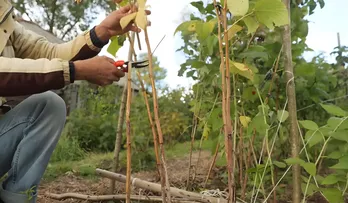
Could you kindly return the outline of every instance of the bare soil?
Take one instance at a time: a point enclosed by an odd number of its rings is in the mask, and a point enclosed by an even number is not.
[[[57,200],[53,200],[44,196],[47,192],[56,194],[69,193],[77,193],[89,195],[101,195],[108,194],[110,184],[110,180],[105,178],[92,179],[88,179],[71,174],[66,174],[66,175],[59,177],[53,181],[47,182],[42,182],[42,183],[39,189],[38,203],[73,203],[87,202],[74,199],[68,199],[59,201]],[[189,157],[182,158],[172,159],[167,162],[169,181],[173,187],[186,188],[187,179],[189,162]],[[200,156],[200,160],[196,169],[196,174],[190,178],[195,178],[195,183],[192,187],[196,188],[203,185],[211,162],[211,156],[210,152],[202,151]],[[152,171],[145,171],[133,174],[132,176],[147,181],[160,183],[160,180],[157,174],[156,170]],[[115,194],[125,194],[125,184],[116,182],[116,187]],[[132,192],[137,195],[146,193],[148,195],[160,195],[158,194],[149,194],[149,191],[142,191],[133,187]],[[193,153],[192,165],[197,165],[198,152]],[[226,188],[224,184],[220,182],[220,188]],[[219,184],[219,180],[214,180],[213,184]]]
[[[71,173],[63,176],[59,177],[53,181],[47,182],[43,181],[39,189],[38,203],[85,203],[88,201],[72,199],[59,200],[54,200],[45,196],[45,193],[63,194],[64,193],[76,193],[88,195],[104,195],[108,194],[110,183],[109,179],[99,177],[95,179],[80,177]],[[167,161],[168,173],[169,179],[171,186],[179,188],[186,189],[189,161],[189,157],[182,157]],[[193,171],[196,167],[196,173],[191,176],[191,180],[194,179],[194,183],[192,184],[192,188],[202,188],[206,178],[212,159],[210,152],[202,151],[200,155],[200,159],[197,164],[198,152],[193,153],[192,165],[195,166],[190,170]],[[215,168],[212,172],[206,188],[223,191],[226,186],[227,185],[217,178],[216,174],[222,172]],[[134,173],[132,176],[146,181],[155,182],[160,184],[160,180],[157,174],[156,170],[152,171],[143,171],[138,173]],[[132,188],[132,193],[135,195],[153,195],[160,196],[160,194],[155,194],[150,191],[146,191],[136,188]],[[328,203],[321,195],[315,195],[307,201],[310,203]],[[115,194],[125,194],[125,184],[118,182],[116,182]],[[276,203],[290,203],[291,193],[284,195],[288,197],[289,201],[279,200]],[[122,170],[120,173],[125,174]],[[269,201],[273,203],[273,200]]]

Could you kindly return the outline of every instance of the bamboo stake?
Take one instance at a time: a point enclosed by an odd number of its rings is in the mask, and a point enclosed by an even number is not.
[[[126,83],[123,88],[122,95],[121,103],[119,112],[116,137],[115,145],[114,150],[114,163],[112,167],[112,171],[115,172],[117,172],[119,163],[119,155],[121,147],[122,139],[122,135],[124,122],[125,112],[127,97],[127,83]],[[130,46],[128,54],[128,61],[130,61],[132,60],[132,56],[134,52],[134,47],[132,46]],[[111,179],[110,189],[109,193],[112,195],[115,189],[115,181],[112,181]]]
[[[228,175],[228,181],[229,199],[228,197],[229,202],[236,202],[235,191],[234,168],[233,150],[232,131],[232,123],[230,113],[230,103],[231,91],[230,84],[229,55],[229,45],[227,25],[227,20],[225,19],[223,21],[224,32],[225,48],[225,68],[221,71],[225,71],[225,77],[222,78],[223,81],[226,80],[222,85],[222,89],[225,94],[225,105],[223,111],[225,115],[224,117],[226,125],[225,132],[225,146],[227,163]],[[224,19],[227,15],[227,1],[224,1],[223,14]],[[220,16],[217,17],[220,18]]]
[[[170,191],[170,186],[168,176],[166,169],[165,152],[163,144],[163,134],[161,128],[159,117],[158,108],[157,96],[155,83],[153,75],[152,50],[151,52],[151,50],[150,43],[148,35],[147,28],[145,28],[144,32],[146,44],[147,46],[148,55],[149,67],[149,76],[151,81],[153,98],[154,112],[155,122],[156,124],[159,141],[159,145],[161,156],[161,160],[162,162],[161,167],[161,180],[162,192],[163,202],[166,203],[168,199],[169,203],[171,202]]]
[[[141,86],[143,95],[145,102],[149,119],[150,125],[152,130],[154,145],[154,149],[156,158],[157,168],[158,175],[160,176],[160,173],[161,163],[159,155],[158,146],[158,139],[157,134],[155,129],[155,125],[153,121],[151,112],[149,103],[143,81],[142,80],[141,76],[139,72],[137,72],[137,76]]]
[[[220,198],[212,197],[197,193],[183,190],[173,187],[170,188],[170,193],[175,197],[179,197],[186,198],[190,200],[195,201],[210,203],[227,203],[226,199]],[[162,192],[161,185],[136,178],[131,178],[132,184],[136,187],[149,190],[155,192]],[[100,169],[96,169],[96,173],[101,176],[107,178],[116,180],[125,184],[126,178],[124,175],[110,172],[105,170]]]
[[[127,170],[126,189],[126,203],[131,203],[130,195],[131,195],[131,147],[131,130],[130,115],[131,109],[132,91],[132,87],[131,83],[132,83],[131,73],[132,69],[131,60],[129,60],[127,78],[128,78],[127,85],[127,95],[126,114],[126,123],[127,143]],[[133,40],[135,35],[133,31],[132,36]],[[131,48],[133,46],[132,42],[131,44]]]
[[[283,0],[283,1],[287,8],[289,14],[288,15],[289,24],[284,26],[283,38],[284,54],[284,66],[287,85],[286,87],[288,99],[288,108],[290,124],[291,151],[292,157],[299,157],[299,151],[300,147],[297,116],[296,98],[294,78],[292,59],[291,31],[290,18],[290,6],[291,0]],[[294,164],[292,168],[293,173],[292,176],[293,185],[292,198],[292,203],[300,203],[301,199],[301,168],[299,164]]]

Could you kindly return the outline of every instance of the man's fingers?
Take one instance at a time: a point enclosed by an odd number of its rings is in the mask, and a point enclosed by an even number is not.
[[[130,25],[129,31],[130,30],[134,32],[138,32],[137,33],[141,32],[141,29],[133,25]]]
[[[145,10],[146,14],[149,15],[151,14],[151,11],[149,10]]]
[[[115,62],[113,59],[106,56],[103,56],[105,60],[107,60],[109,63],[114,64]]]
[[[113,69],[112,73],[115,77],[120,78],[125,76],[125,73],[123,71],[116,68],[114,69]]]
[[[129,3],[128,5],[121,7],[118,11],[122,13],[126,13],[131,10],[132,7]]]

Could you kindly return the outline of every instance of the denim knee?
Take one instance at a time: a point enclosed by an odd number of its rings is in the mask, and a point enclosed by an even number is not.
[[[45,110],[53,111],[56,113],[55,116],[59,116],[63,117],[64,120],[66,116],[66,106],[65,102],[60,96],[55,93],[51,91],[48,91],[43,93],[35,95],[34,96],[37,100],[37,102],[44,104],[45,108],[46,106]]]

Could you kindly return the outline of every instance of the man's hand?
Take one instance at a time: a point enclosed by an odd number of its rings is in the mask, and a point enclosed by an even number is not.
[[[125,73],[121,70],[117,69],[114,65],[114,60],[105,56],[96,56],[96,57],[89,59],[85,60],[77,61],[74,62],[75,68],[75,79],[78,80],[85,80],[89,82],[100,86],[104,86],[112,84],[115,81],[119,81],[120,78],[125,76]]]
[[[128,25],[128,26],[123,29],[122,28],[120,24],[120,22],[121,18],[134,12],[136,12],[135,8],[130,5],[127,5],[111,13],[97,26],[96,27],[96,33],[99,39],[105,42],[107,42],[112,36],[121,35],[129,31],[140,32],[140,28],[137,27],[133,25],[133,21],[131,21]],[[148,10],[146,10],[146,14],[149,15],[152,13]]]

